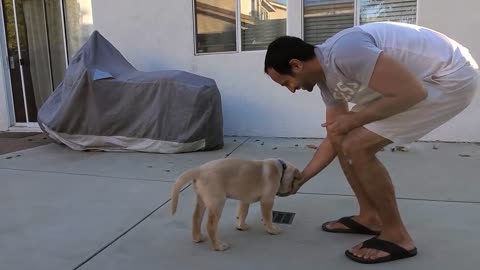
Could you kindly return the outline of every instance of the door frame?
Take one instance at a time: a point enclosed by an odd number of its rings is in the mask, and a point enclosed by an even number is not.
[[[0,101],[2,101],[0,104],[0,124],[1,122],[0,131],[8,130],[8,128],[14,125],[15,121],[15,115],[14,111],[13,104],[12,88],[10,78],[10,67],[8,63],[8,53],[6,39],[6,32],[4,20],[3,4],[3,0],[0,0],[0,31],[0,40],[3,40],[0,43],[0,49],[1,63],[0,68],[2,69],[0,81],[3,85],[0,85]]]
[[[0,85],[0,131],[25,131],[40,130],[39,126],[37,122],[17,123],[15,117],[15,111],[13,99],[13,91],[11,81],[10,67],[7,47],[5,23],[4,19],[3,4],[4,0],[0,0],[0,41],[0,52],[1,62],[0,69],[2,69],[0,76],[0,84],[2,80],[1,76],[3,76],[3,85]],[[60,6],[62,26],[62,31],[64,43],[65,62],[65,68],[67,68],[69,63],[67,42],[65,10],[65,5],[64,0],[57,0]],[[17,44],[18,42],[18,29],[17,22],[15,22],[16,25],[15,30],[17,33]],[[2,96],[5,96],[5,102],[2,102]],[[24,83],[22,74],[22,86]],[[23,92],[25,92],[24,86],[23,87]],[[14,15],[16,18],[17,14]]]

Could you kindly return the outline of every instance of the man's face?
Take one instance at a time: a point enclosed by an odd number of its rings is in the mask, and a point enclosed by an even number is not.
[[[294,93],[300,89],[306,90],[312,92],[314,87],[317,83],[317,79],[309,73],[301,62],[294,62],[292,66],[292,74],[281,74],[272,68],[268,69],[267,73],[271,78],[274,81],[283,86],[288,88],[290,92]]]

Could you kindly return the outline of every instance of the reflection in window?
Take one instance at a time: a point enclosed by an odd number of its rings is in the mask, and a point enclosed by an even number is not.
[[[90,35],[93,31],[93,21],[91,0],[64,0],[64,7],[66,22],[67,45],[69,58],[71,60],[74,55],[84,44],[88,39]]]
[[[61,12],[61,3],[57,0],[45,0],[46,17],[47,23],[50,54],[51,65],[53,81],[53,89],[57,88],[60,83],[63,79],[65,71],[66,66],[65,53],[65,42],[64,38],[63,31]]]
[[[416,22],[417,4],[417,0],[405,0],[401,1],[395,0],[359,0],[360,8],[360,24],[381,21],[391,21],[408,23],[415,24]]]
[[[354,0],[304,0],[304,37],[305,41],[311,44],[318,44],[324,42],[324,41],[340,31],[350,27],[354,26]]]
[[[275,1],[265,0],[241,0],[240,3],[241,15],[242,51],[257,50],[262,50],[267,48],[269,43],[278,37],[286,34],[286,29],[287,11],[286,0],[279,0]]]
[[[355,25],[355,10],[359,10],[358,16],[360,25],[373,22],[384,21],[394,21],[416,24],[417,0],[360,0],[356,1],[359,6],[356,9],[354,0],[304,0],[304,38],[306,42],[313,44],[319,44],[340,31]]]
[[[221,52],[236,51],[236,0],[196,0],[195,3],[196,37],[196,53],[206,53]]]

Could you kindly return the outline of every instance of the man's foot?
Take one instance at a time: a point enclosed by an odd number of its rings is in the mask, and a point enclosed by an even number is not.
[[[250,229],[248,228],[250,228],[248,224],[244,223],[239,223],[236,225],[236,229],[240,231],[246,231]]]
[[[345,252],[346,256],[355,261],[362,263],[369,264],[385,262],[412,257],[417,254],[417,250],[413,242],[409,236],[403,237],[393,240],[385,239],[380,236],[369,239]]]
[[[272,226],[266,226],[266,230],[269,234],[273,235],[277,235],[281,233],[283,231],[280,228],[274,225],[270,225]]]
[[[217,241],[214,245],[214,250],[219,251],[224,251],[230,248],[230,245],[227,243],[219,241]]]
[[[380,235],[380,223],[377,218],[368,218],[364,219],[359,216],[351,216],[349,217],[344,217],[336,221],[327,222],[322,225],[322,229],[327,232],[340,233],[366,234],[369,235]]]
[[[194,236],[193,237],[193,242],[196,243],[201,243],[205,241],[206,239],[206,237],[202,234],[198,234]]]

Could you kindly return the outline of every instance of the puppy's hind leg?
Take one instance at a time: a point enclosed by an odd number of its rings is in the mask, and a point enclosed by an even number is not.
[[[272,224],[272,217],[273,203],[273,199],[265,199],[260,202],[261,204],[261,209],[263,220],[264,225],[266,229],[266,230],[269,234],[276,235],[281,233],[281,230],[277,227]]]
[[[217,251],[223,251],[229,248],[228,244],[221,241],[217,238],[218,223],[221,217],[222,212],[225,202],[225,197],[212,203],[210,202],[207,204],[208,214],[207,230],[213,248]]]
[[[201,232],[201,226],[205,211],[205,205],[200,197],[200,196],[197,195],[195,208],[193,213],[192,222],[192,236],[193,242],[198,243],[203,242],[205,239]]]
[[[249,229],[249,227],[245,222],[247,215],[248,215],[249,207],[249,205],[251,204],[240,201],[238,206],[237,217],[237,224],[236,228],[241,231],[245,231]]]

